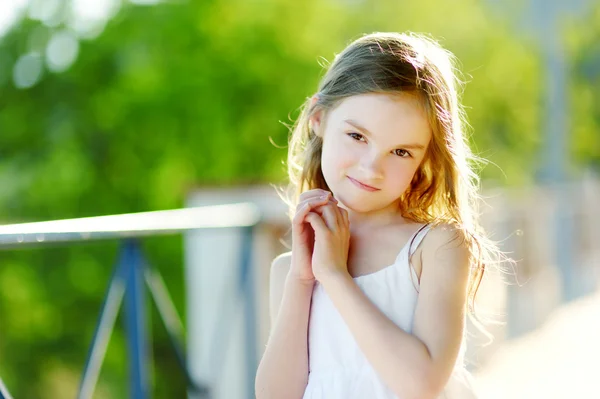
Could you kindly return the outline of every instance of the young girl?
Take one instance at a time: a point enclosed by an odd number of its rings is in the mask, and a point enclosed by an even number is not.
[[[413,34],[377,33],[359,38],[337,55],[312,98],[308,99],[291,136],[288,159],[289,177],[297,196],[291,201],[292,231],[292,251],[275,258],[271,272],[271,307],[272,331],[256,377],[256,398],[357,399],[475,398],[470,375],[463,366],[465,318],[472,305],[486,262],[497,251],[478,225],[476,208],[478,181],[469,161],[473,159],[465,138],[463,116],[459,102],[452,55],[430,39]]]

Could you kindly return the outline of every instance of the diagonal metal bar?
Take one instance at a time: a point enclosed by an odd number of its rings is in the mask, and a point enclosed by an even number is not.
[[[160,273],[154,268],[146,264],[144,272],[146,282],[149,288],[150,293],[157,307],[159,314],[167,332],[171,344],[179,364],[185,375],[190,391],[202,398],[209,398],[209,391],[208,387],[196,383],[189,372],[182,342],[185,342],[185,336],[183,326]]]
[[[112,331],[121,305],[125,290],[125,266],[122,259],[116,266],[110,281],[101,310],[99,319],[85,365],[81,382],[77,396],[77,399],[87,399],[92,397],[97,382],[101,367]]]
[[[183,325],[181,321],[161,275],[155,268],[146,264],[144,272],[145,280],[156,305],[160,315],[168,331],[177,339],[182,343],[185,339],[185,335]]]
[[[8,391],[1,378],[0,379],[0,399],[13,399],[12,397]]]

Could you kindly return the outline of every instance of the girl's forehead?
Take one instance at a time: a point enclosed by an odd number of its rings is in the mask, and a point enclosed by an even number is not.
[[[428,142],[431,135],[431,131],[427,115],[419,99],[411,93],[392,94],[369,93],[349,97],[343,100],[332,111],[328,119],[338,125],[345,124],[361,128],[377,138],[408,138],[421,141],[423,145]]]

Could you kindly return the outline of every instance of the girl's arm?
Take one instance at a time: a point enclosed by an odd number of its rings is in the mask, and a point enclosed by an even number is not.
[[[273,262],[271,269],[270,297],[271,301],[271,320],[272,330],[263,356],[258,368],[255,383],[256,399],[302,398],[307,384],[308,376],[308,350],[307,335],[310,306],[314,283],[306,283],[292,277],[289,272],[291,259],[289,253],[278,257]]]
[[[453,370],[462,340],[469,273],[469,254],[457,232],[448,227],[440,226],[431,230],[422,242],[422,269],[418,302],[416,307],[412,334],[407,333],[392,322],[368,299],[347,273],[334,272],[321,279],[322,284],[351,331],[356,341],[366,357],[385,383],[401,398],[436,398],[444,388]]]

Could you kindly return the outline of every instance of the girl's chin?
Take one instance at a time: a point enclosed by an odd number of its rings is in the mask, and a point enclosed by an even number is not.
[[[373,210],[373,207],[365,206],[367,205],[364,200],[355,199],[347,198],[344,196],[337,196],[333,195],[338,202],[338,206],[345,209],[349,211],[360,213],[368,212]]]
[[[363,198],[358,197],[354,198],[354,197],[338,193],[338,195],[334,194],[334,198],[338,201],[338,206],[347,210],[348,211],[358,213],[367,213],[380,211],[389,207],[391,208],[394,204],[380,203]]]

